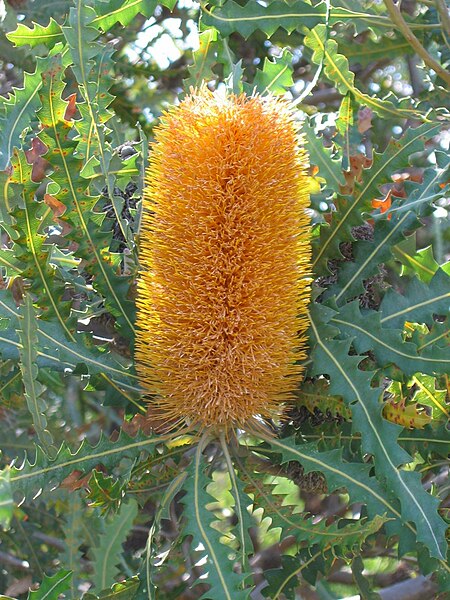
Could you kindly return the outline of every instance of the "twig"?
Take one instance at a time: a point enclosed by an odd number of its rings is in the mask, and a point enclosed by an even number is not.
[[[393,22],[398,28],[405,38],[428,67],[434,70],[437,75],[450,86],[450,73],[446,70],[436,61],[431,57],[411,30],[401,13],[398,4],[395,4],[393,0],[384,0],[384,3],[389,14]]]
[[[30,569],[28,562],[23,560],[4,552],[0,552],[0,559],[5,565],[8,564],[14,568],[26,571],[29,571]]]
[[[450,16],[448,12],[448,9],[444,0],[435,0],[435,2],[440,18],[442,24],[444,28],[448,35],[450,35]]]

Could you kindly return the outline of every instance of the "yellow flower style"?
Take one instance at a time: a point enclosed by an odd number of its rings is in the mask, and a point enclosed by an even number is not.
[[[269,418],[282,414],[283,403],[289,399],[301,376],[300,362],[305,356],[305,337],[310,278],[310,227],[306,209],[309,204],[309,179],[306,172],[307,160],[290,107],[286,102],[270,97],[230,95],[224,98],[204,88],[192,93],[164,115],[152,146],[143,203],[142,227],[140,237],[140,278],[138,283],[136,361],[141,384],[163,421],[194,424],[201,428],[227,429],[234,427],[248,428],[255,419]]]

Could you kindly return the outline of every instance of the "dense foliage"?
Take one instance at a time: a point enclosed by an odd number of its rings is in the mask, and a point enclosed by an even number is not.
[[[191,0],[11,0],[0,4],[0,92],[1,245],[0,252],[0,448],[2,452],[0,478],[0,592],[3,598],[142,599],[340,598],[358,593],[362,599],[406,597],[404,589],[435,599],[450,589],[446,534],[449,500],[448,474],[449,302],[448,230],[449,143],[450,17],[444,0],[357,2],[346,0],[218,0],[198,3]],[[133,364],[141,196],[149,142],[161,111],[202,81],[223,91],[285,94],[295,102],[310,156],[314,283],[305,378],[285,421],[268,424],[274,434],[251,435],[241,430],[229,437],[155,431]]]

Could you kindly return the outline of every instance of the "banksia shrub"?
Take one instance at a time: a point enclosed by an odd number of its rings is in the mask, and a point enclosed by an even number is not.
[[[224,98],[203,89],[192,94],[164,115],[151,150],[144,200],[140,247],[136,357],[141,383],[158,413],[164,420],[226,429],[233,426],[249,427],[256,416],[268,418],[281,414],[282,407],[298,384],[301,373],[300,361],[304,358],[310,266],[309,220],[305,210],[309,201],[306,156],[289,105],[273,98],[230,95]]]

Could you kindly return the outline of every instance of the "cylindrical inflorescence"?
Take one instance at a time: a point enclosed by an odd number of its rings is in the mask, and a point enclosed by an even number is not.
[[[140,276],[138,284],[136,362],[141,384],[163,421],[218,428],[248,427],[254,418],[270,418],[281,414],[283,403],[289,399],[301,376],[299,362],[304,358],[310,278],[310,225],[305,209],[309,203],[309,180],[306,172],[307,160],[290,107],[286,102],[270,97],[235,95],[222,97],[204,88],[194,92],[164,115],[152,146],[143,203],[142,225],[140,235]]]

